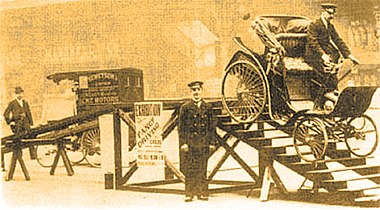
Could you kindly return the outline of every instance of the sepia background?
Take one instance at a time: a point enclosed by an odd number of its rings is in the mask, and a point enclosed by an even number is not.
[[[339,8],[334,21],[338,32],[361,62],[359,71],[353,73],[345,80],[343,86],[349,83],[357,85],[380,85],[380,0],[375,0],[224,0],[0,0],[0,125],[1,137],[11,133],[3,118],[2,113],[13,96],[13,88],[20,85],[25,91],[25,96],[30,104],[35,124],[43,124],[50,120],[57,120],[74,114],[75,96],[71,89],[73,85],[72,81],[63,81],[58,85],[46,77],[52,74],[62,72],[131,67],[142,69],[144,73],[144,99],[168,99],[188,97],[187,83],[196,79],[203,80],[205,84],[205,97],[219,97],[224,68],[238,48],[231,38],[238,36],[256,52],[261,53],[265,47],[250,29],[251,23],[256,16],[275,14],[299,15],[314,19],[321,14],[320,4],[326,2],[337,3]],[[75,185],[72,180],[62,175],[45,180],[38,180],[34,183],[52,184],[46,194],[56,195],[55,201],[65,203],[59,197],[62,193],[62,183],[68,186]],[[93,190],[103,190],[94,187],[94,182],[81,182],[84,188],[72,193],[68,191],[69,196]],[[113,192],[103,199],[103,194],[95,198],[97,204],[105,204],[103,200],[116,198],[121,203],[125,198]],[[76,174],[77,180],[83,179],[93,176],[93,171],[85,168],[83,174]],[[222,205],[235,208],[227,197],[214,198]],[[38,189],[27,189],[28,185],[22,185],[18,191],[30,190],[31,194],[39,194]],[[46,198],[41,196],[34,198],[34,202],[46,203]],[[161,198],[181,199],[170,195],[163,195],[155,201],[159,203]],[[271,204],[255,204],[262,208],[271,208]],[[140,204],[146,202],[145,196],[135,202]],[[17,197],[18,192],[9,192],[9,197]],[[234,198],[237,205],[246,198]],[[249,20],[242,20],[247,13],[251,13]],[[73,204],[79,203],[80,199],[90,199],[77,197]],[[103,179],[97,173],[96,181]],[[97,183],[96,187],[104,185]],[[284,202],[279,205],[289,205]],[[197,208],[207,208],[202,205]]]

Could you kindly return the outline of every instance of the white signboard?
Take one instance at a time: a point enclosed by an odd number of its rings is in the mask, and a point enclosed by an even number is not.
[[[161,118],[163,110],[163,106],[161,102],[140,102],[134,104],[136,127],[136,137],[137,159],[137,166],[155,166],[164,164],[164,155],[162,149],[162,127],[163,127]]]

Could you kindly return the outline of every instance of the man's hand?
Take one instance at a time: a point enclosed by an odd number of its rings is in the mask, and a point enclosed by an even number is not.
[[[351,60],[352,63],[353,61],[353,64],[358,65],[360,63],[358,59],[351,54],[347,57]]]
[[[324,63],[327,64],[331,63],[331,60],[329,55],[325,54],[323,54],[322,57],[321,57]]]
[[[215,151],[216,149],[217,148],[213,145],[209,145],[209,148],[211,152]]]
[[[189,150],[189,146],[186,144],[184,144],[180,147],[181,151],[186,152],[190,151]]]

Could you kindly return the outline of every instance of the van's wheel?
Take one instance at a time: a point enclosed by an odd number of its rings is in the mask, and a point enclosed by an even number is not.
[[[79,137],[75,135],[71,139],[71,144],[66,145],[66,152],[72,165],[77,165],[82,162],[85,158],[85,154],[83,153],[83,149],[82,138]]]
[[[94,128],[83,133],[82,137],[82,141],[83,153],[87,162],[92,166],[95,167],[100,167],[101,163],[101,157],[100,136],[100,132],[99,128]]]
[[[36,159],[39,165],[40,165],[43,167],[48,168],[52,167],[54,159],[58,151],[56,146],[54,145],[38,145],[36,149],[37,158]]]

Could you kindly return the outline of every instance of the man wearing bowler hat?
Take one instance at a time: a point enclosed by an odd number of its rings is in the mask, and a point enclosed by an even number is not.
[[[180,155],[180,170],[185,176],[185,202],[191,202],[196,195],[199,200],[208,200],[207,164],[210,150],[215,150],[215,143],[213,140],[212,136],[215,131],[215,127],[212,118],[212,108],[210,104],[205,102],[202,97],[203,91],[203,82],[199,81],[195,81],[188,84],[192,97],[191,101],[187,102],[181,106],[179,114],[179,123],[178,123]]]
[[[31,125],[33,125],[33,121],[31,113],[28,102],[23,99],[23,92],[24,92],[22,88],[18,86],[18,87],[15,88],[15,94],[16,98],[12,101],[9,104],[4,113],[4,117],[6,121],[6,123],[10,125],[12,132],[16,135],[21,135],[28,131],[29,130]]]
[[[33,125],[33,121],[31,113],[28,102],[23,99],[23,91],[22,87],[16,87],[14,92],[15,94],[15,99],[9,103],[4,113],[4,117],[7,124],[9,124],[13,133],[17,136],[19,136],[24,134],[31,128],[29,127]],[[33,146],[29,146],[29,150],[31,159],[36,159],[36,148]],[[1,159],[1,166],[4,171],[4,155],[2,152]],[[6,178],[7,182],[11,178]],[[29,180],[29,178],[26,179]],[[16,139],[19,140],[21,139]]]
[[[332,67],[343,59],[350,59],[355,64],[359,64],[359,60],[353,56],[344,41],[340,37],[331,21],[332,21],[336,12],[337,5],[329,3],[321,4],[322,12],[321,16],[316,20],[310,24],[308,31],[308,41],[306,46],[305,59],[314,69],[316,73],[316,81],[321,84],[323,88],[315,94],[317,95],[315,100],[316,108],[322,108],[325,100],[324,98],[324,94],[336,90],[338,84],[337,73]]]

